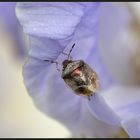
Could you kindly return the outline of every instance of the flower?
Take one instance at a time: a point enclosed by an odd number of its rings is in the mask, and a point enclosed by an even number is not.
[[[134,137],[136,138],[140,137],[139,120],[140,112],[138,108],[140,101],[140,96],[139,92],[140,90],[139,85],[135,82],[139,80],[138,74],[136,80],[136,74],[133,65],[134,61],[132,61],[133,56],[138,49],[136,47],[138,40],[136,40],[134,31],[132,32],[132,23],[137,23],[135,17],[130,16],[135,13],[130,13],[126,7],[122,8],[121,5],[112,7],[112,12],[110,12],[111,9],[108,9],[106,5],[99,9],[101,10],[99,15],[101,20],[99,27],[99,34],[98,38],[100,42],[98,46],[100,50],[103,61],[106,66],[108,70],[117,81],[117,85],[111,86],[108,90],[104,90],[101,94],[96,97],[93,102],[90,102],[90,108],[92,113],[99,119],[103,121],[123,127],[130,137]],[[93,108],[93,107],[96,103],[97,108]],[[108,105],[111,110],[108,110]],[[106,30],[110,28],[113,30]]]
[[[100,18],[98,11],[98,8],[102,10],[105,5],[112,11],[116,10],[115,15],[115,19],[118,11],[122,10],[111,4],[103,4],[103,8],[99,8],[99,3],[93,2],[63,2],[47,2],[41,3],[18,3],[17,6],[16,13],[19,20],[23,27],[24,32],[29,35],[30,43],[30,47],[28,59],[23,69],[24,82],[27,88],[28,92],[37,108],[51,117],[61,122],[75,135],[86,135],[86,137],[113,137],[114,134],[117,134],[121,127],[122,127],[131,135],[127,129],[125,124],[128,124],[125,118],[122,123],[122,118],[116,112],[115,101],[112,107],[112,101],[118,97],[118,93],[112,95],[113,92],[121,92],[124,87],[118,86],[120,81],[116,78],[113,79],[114,73],[111,75],[109,72],[110,68],[107,63],[107,61],[103,62],[102,57],[105,58],[104,54],[110,55],[107,53],[117,48],[115,47],[112,49],[111,47],[107,48],[106,43],[113,43],[113,40],[104,40],[104,34],[97,39],[98,28],[98,18]],[[60,62],[66,58],[61,52],[68,52],[74,42],[76,46],[71,54],[75,60],[82,59],[90,65],[97,73],[102,87],[101,88],[98,94],[95,95],[90,102],[84,98],[73,94],[72,90],[67,87],[57,70],[55,65],[49,63],[43,60],[55,60]],[[104,47],[97,47],[97,40],[101,39],[102,42],[106,41]],[[107,37],[116,31],[113,26],[113,30],[106,32],[105,27],[102,33],[108,33],[106,37]],[[121,23],[123,24],[127,21],[120,18],[126,15],[125,13],[116,17],[121,19]],[[119,31],[125,27],[120,24],[117,29]],[[113,63],[115,58],[114,54],[114,58],[109,61]],[[125,91],[122,93],[127,93],[129,88],[126,88],[127,92]],[[122,61],[124,65],[127,61]],[[112,20],[107,21],[111,24]],[[120,105],[122,112],[122,103]],[[117,88],[113,88],[116,84]],[[119,21],[117,19],[113,22]],[[107,64],[106,68],[104,64]],[[121,102],[117,100],[119,104]]]
[[[25,57],[26,53],[26,49],[25,44],[22,33],[22,29],[17,18],[15,13],[15,9],[16,3],[14,2],[1,2],[0,5],[0,27],[2,30],[4,26],[4,31],[7,32],[14,44],[8,47],[12,47],[12,49],[10,50],[14,51],[14,55],[18,58],[20,58],[20,59]]]

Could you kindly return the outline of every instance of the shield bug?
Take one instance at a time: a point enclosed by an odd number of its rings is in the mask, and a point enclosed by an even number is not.
[[[75,42],[72,46],[70,51],[69,54],[64,53],[62,54],[66,54],[68,57],[62,63],[63,69],[62,67],[62,72],[61,76],[62,78],[65,82],[75,93],[75,94],[80,95],[86,97],[90,100],[90,97],[98,90],[99,86],[98,77],[95,71],[86,63],[82,60],[77,60],[73,61],[71,58],[70,54],[75,45]],[[52,63],[56,63],[57,67],[57,70],[61,70],[59,69],[58,68],[58,62],[56,61],[46,60],[44,61],[48,61]]]

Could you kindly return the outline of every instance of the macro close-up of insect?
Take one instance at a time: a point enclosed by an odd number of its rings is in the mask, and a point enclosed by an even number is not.
[[[21,1],[15,2],[0,2],[0,69],[0,115],[0,137],[3,138],[91,138],[140,138],[140,46],[140,2],[94,2],[88,2],[84,1],[78,2],[70,2],[66,1],[60,2],[40,2],[25,2]]]
[[[71,49],[68,54],[61,52],[66,55],[67,55],[67,59],[66,59],[62,62],[62,66],[63,66],[62,70],[59,69],[58,66],[59,63],[56,61],[48,60],[44,60],[52,63],[56,63],[57,69],[59,71],[62,71],[61,77],[69,87],[73,90],[75,94],[86,97],[90,100],[92,95],[96,93],[99,87],[99,82],[98,77],[95,71],[86,63],[82,60],[75,60],[73,61],[71,56],[70,55],[75,45],[75,43],[74,43],[71,48]]]

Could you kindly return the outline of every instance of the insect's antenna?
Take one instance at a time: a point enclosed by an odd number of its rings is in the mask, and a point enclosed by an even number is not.
[[[60,52],[63,54],[68,56],[68,54],[64,52]],[[69,54],[70,60],[72,60],[72,56],[70,55]]]
[[[70,52],[69,52],[67,60],[68,59],[69,61],[70,54],[72,51],[75,45],[75,43],[74,43],[71,48]]]
[[[45,60],[43,61],[47,61],[51,63],[55,63],[56,65],[57,70],[60,71],[61,71],[58,67],[58,65],[62,65],[60,64],[56,61],[52,60]]]

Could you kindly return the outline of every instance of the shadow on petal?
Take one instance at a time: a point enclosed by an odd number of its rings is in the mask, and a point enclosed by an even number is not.
[[[100,120],[109,124],[114,125],[120,126],[120,118],[109,106],[101,95],[97,93],[98,94],[96,94],[93,96],[91,101],[87,101],[87,105],[92,114],[98,118]]]
[[[121,121],[122,125],[131,138],[140,138],[140,116],[138,116],[136,117],[122,121],[122,123]]]

